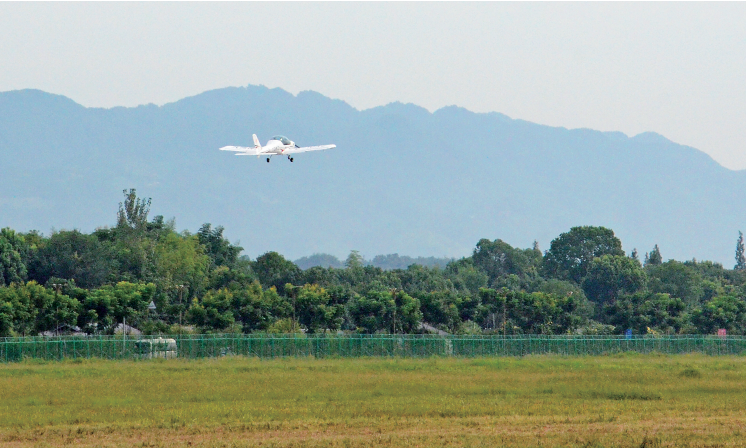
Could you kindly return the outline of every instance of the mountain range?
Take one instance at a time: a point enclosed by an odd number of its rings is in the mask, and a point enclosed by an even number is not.
[[[97,227],[114,225],[123,189],[136,188],[139,196],[152,198],[151,214],[175,219],[177,228],[195,232],[204,222],[225,226],[224,236],[240,244],[251,258],[273,249],[291,259],[324,252],[344,260],[351,249],[367,257],[396,253],[410,256],[459,257],[468,255],[480,238],[501,239],[516,247],[531,247],[535,239],[545,251],[553,238],[577,225],[599,225],[613,229],[628,253],[635,247],[642,254],[658,244],[664,259],[708,259],[732,266],[738,231],[745,231],[746,171],[726,169],[700,150],[675,143],[651,131],[630,137],[622,133],[545,126],[495,113],[474,113],[454,105],[431,112],[415,105],[398,103],[362,110],[310,90],[294,95],[283,90],[251,85],[213,90],[161,106],[87,108],[66,97],[35,90],[0,92],[0,226],[22,231],[77,228],[88,233]],[[227,145],[250,146],[252,132],[264,143],[274,134],[284,134],[302,146],[335,143],[336,149],[296,156],[293,163],[275,156],[270,163],[251,157],[237,157],[217,149]]]

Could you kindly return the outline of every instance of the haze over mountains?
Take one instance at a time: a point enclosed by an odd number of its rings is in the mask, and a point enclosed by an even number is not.
[[[516,247],[528,248],[536,238],[544,251],[554,237],[576,225],[602,225],[613,229],[628,253],[635,247],[642,254],[658,243],[664,259],[709,259],[732,266],[737,233],[745,228],[745,170],[728,170],[697,149],[676,144],[657,134],[645,133],[630,138],[621,133],[551,127],[513,119],[498,113],[478,114],[453,106],[431,113],[417,105],[396,103],[362,111],[314,92],[302,92],[295,96],[280,89],[252,86],[214,90],[162,106],[105,109],[84,107],[67,98],[35,90],[0,92],[0,226],[22,231],[77,228],[89,232],[98,226],[113,225],[124,188],[136,188],[140,197],[152,197],[151,216],[175,217],[177,228],[196,231],[203,222],[225,226],[225,236],[240,243],[251,258],[273,249],[291,259],[322,252],[343,258],[354,248],[366,257],[394,253],[412,256],[460,257],[469,254],[479,238],[501,239]],[[270,164],[253,157],[238,157],[217,150],[224,145],[250,145],[252,132],[264,143],[271,135],[284,134],[302,146],[335,143],[338,149],[296,156],[294,164],[276,156]]]

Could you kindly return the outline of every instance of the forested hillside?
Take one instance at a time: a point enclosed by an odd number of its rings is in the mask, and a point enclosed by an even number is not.
[[[656,245],[644,255],[623,252],[621,242],[610,228],[589,226],[574,227],[557,236],[543,254],[536,244],[528,249],[515,248],[501,240],[479,239],[471,256],[448,262],[444,268],[413,264],[405,268],[385,270],[368,264],[353,250],[340,268],[310,267],[304,270],[275,251],[267,252],[254,259],[240,256],[242,248],[226,240],[223,227],[204,224],[195,232],[177,232],[174,221],[150,215],[151,200],[138,198],[134,190],[125,191],[114,225],[86,233],[75,230],[55,231],[48,236],[5,228],[0,233],[0,336],[31,335],[76,326],[88,334],[108,334],[123,320],[147,333],[183,332],[313,332],[408,333],[423,332],[423,323],[451,333],[618,334],[630,328],[635,333],[713,333],[722,328],[733,334],[745,334],[745,274],[744,241],[740,232],[736,245],[734,270],[710,261],[669,261]]]
[[[415,105],[396,103],[361,111],[311,91],[294,95],[279,89],[249,86],[214,90],[170,104],[108,109],[86,108],[65,97],[32,90],[0,92],[0,225],[22,231],[78,228],[87,233],[110,220],[111,208],[123,186],[135,186],[142,195],[154,198],[163,216],[174,217],[185,228],[196,229],[204,222],[221,222],[228,240],[239,241],[252,258],[274,249],[293,259],[321,252],[342,258],[354,248],[368,259],[379,253],[456,259],[468,255],[478,239],[500,239],[515,246],[528,247],[536,239],[544,252],[554,237],[580,223],[613,228],[627,250],[659,247],[674,259],[698,258],[730,263],[736,231],[745,231],[745,172],[725,169],[705,154],[651,132],[629,137],[621,133],[545,126],[507,117],[499,113],[474,113],[458,107],[446,107],[432,113]],[[217,149],[226,145],[250,145],[253,132],[265,143],[274,134],[285,134],[301,146],[334,143],[338,148],[320,153],[299,154],[293,163],[278,157],[268,163],[253,157],[237,157]]]

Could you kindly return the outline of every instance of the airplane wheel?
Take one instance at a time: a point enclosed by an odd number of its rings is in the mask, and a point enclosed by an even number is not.
[[[290,158],[290,162],[293,162],[295,160],[292,158]]]
[[[271,162],[270,161],[270,158],[269,157],[266,159],[267,163]]]

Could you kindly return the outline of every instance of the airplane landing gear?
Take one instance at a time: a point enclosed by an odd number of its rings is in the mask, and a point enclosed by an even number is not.
[[[270,158],[268,157],[267,156],[266,162],[269,163],[270,162]]]
[[[295,160],[293,158],[289,158],[290,162],[293,162]]]

